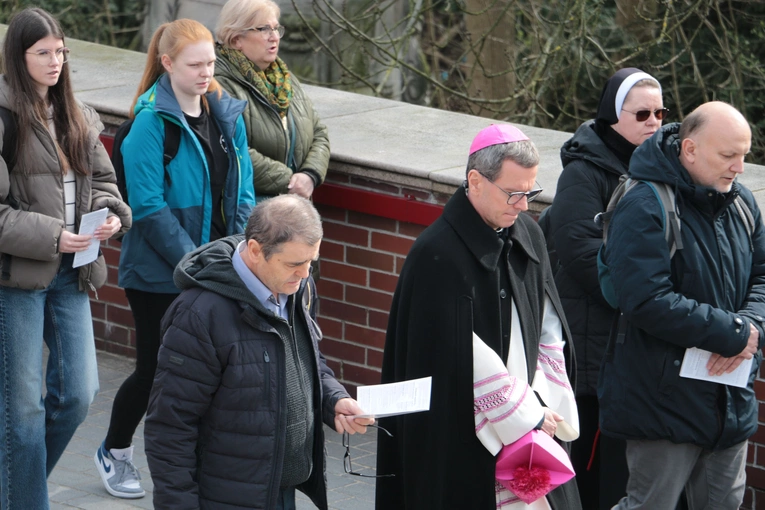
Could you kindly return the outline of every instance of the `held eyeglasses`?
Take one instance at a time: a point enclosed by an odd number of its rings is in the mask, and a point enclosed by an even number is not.
[[[347,432],[343,432],[342,439],[342,445],[346,448],[343,461],[344,469],[345,473],[355,476],[370,478],[383,478],[396,476],[393,474],[369,475],[360,473],[353,471],[350,454],[350,436]],[[393,436],[391,433],[379,425],[374,424],[366,426],[369,427],[377,428],[392,438]]]
[[[272,27],[265,25],[267,26],[263,26],[247,29],[250,31],[254,31],[260,34],[263,39],[268,39],[272,33],[276,34],[280,38],[284,37],[285,31],[285,27],[281,25],[277,25],[276,27]]]
[[[55,58],[58,63],[63,64],[69,60],[70,49],[66,47],[63,47],[53,51],[45,49],[37,52],[32,52],[28,51],[24,53],[36,56],[38,63],[42,66],[52,64]]]
[[[643,122],[647,120],[653,112],[656,119],[660,121],[664,119],[669,113],[669,109],[665,108],[661,108],[653,111],[649,110],[641,110],[634,112],[627,110],[623,109],[621,110],[629,113],[634,114],[638,122]]]

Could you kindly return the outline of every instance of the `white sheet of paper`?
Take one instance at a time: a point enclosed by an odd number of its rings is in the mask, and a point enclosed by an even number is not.
[[[81,217],[79,235],[92,235],[98,227],[105,223],[108,215],[108,207],[103,209],[86,214]],[[91,238],[89,248],[84,251],[75,253],[73,263],[73,269],[97,260],[100,243],[99,239]]]
[[[429,410],[430,403],[432,376],[418,379],[394,383],[357,387],[357,402],[366,414],[356,417],[371,417],[376,418],[425,411]]]
[[[707,381],[743,388],[747,385],[751,369],[753,359],[745,360],[733,372],[715,376],[709,375],[706,365],[712,353],[708,351],[696,348],[688,348],[685,353],[680,372],[681,377]]]

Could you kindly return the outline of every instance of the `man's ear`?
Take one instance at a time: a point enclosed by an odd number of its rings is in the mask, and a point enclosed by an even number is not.
[[[683,160],[689,163],[693,163],[697,155],[698,146],[693,139],[689,137],[684,139],[681,143],[680,150],[681,156]]]
[[[255,239],[251,239],[247,241],[246,247],[250,260],[253,262],[262,258],[262,247]]]
[[[483,179],[481,174],[475,169],[471,169],[467,174],[468,189],[476,189],[480,188]]]

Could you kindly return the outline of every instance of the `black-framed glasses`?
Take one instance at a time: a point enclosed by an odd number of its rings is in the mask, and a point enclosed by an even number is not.
[[[35,55],[39,64],[42,66],[52,64],[54,57],[58,63],[63,64],[69,60],[70,49],[66,47],[63,47],[53,51],[45,49],[37,52],[33,52],[27,51],[26,54]]]
[[[487,177],[483,176],[489,182],[497,188],[508,197],[507,202],[508,205],[513,205],[519,202],[524,196],[529,203],[533,201],[540,195],[543,190],[535,180],[536,189],[526,192],[508,192],[503,189]]]
[[[262,26],[248,29],[248,30],[258,32],[264,39],[268,39],[270,37],[271,33],[275,33],[279,38],[283,37],[285,33],[285,27],[281,25],[277,25],[276,27],[272,27],[265,25],[267,26]]]
[[[392,477],[396,475],[392,474],[370,475],[354,472],[353,470],[350,453],[350,435],[344,431],[342,438],[342,444],[346,450],[343,461],[344,469],[345,473],[355,476],[370,478]],[[392,438],[392,434],[384,428],[378,425],[368,425],[366,426],[379,429]]]
[[[646,121],[650,116],[653,113],[657,120],[661,121],[667,116],[670,110],[666,108],[663,108],[652,111],[650,110],[641,110],[634,112],[624,109],[621,110],[635,115],[637,121],[642,122]]]

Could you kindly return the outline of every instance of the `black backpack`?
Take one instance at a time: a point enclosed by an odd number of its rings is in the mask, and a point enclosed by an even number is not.
[[[125,138],[129,133],[133,123],[134,119],[129,119],[121,124],[117,130],[114,139],[111,160],[115,171],[118,189],[124,202],[129,204],[123,160],[121,152],[121,146]],[[173,122],[160,118],[164,126],[164,141],[163,154],[164,176],[168,186],[172,184],[170,175],[167,169],[167,167],[177,154],[180,145],[181,129],[179,125]]]

